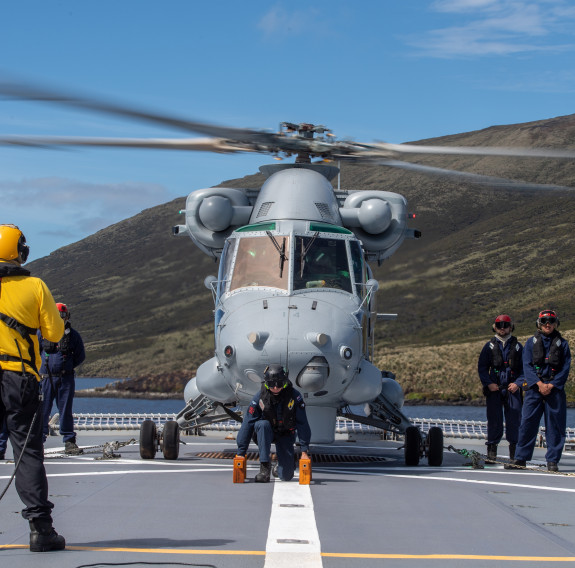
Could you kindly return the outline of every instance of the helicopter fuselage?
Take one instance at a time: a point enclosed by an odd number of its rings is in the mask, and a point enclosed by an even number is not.
[[[375,293],[378,287],[366,260],[370,252],[379,260],[392,254],[410,232],[406,225],[406,203],[403,197],[387,192],[335,192],[327,177],[338,170],[330,166],[288,167],[268,168],[269,179],[251,201],[244,190],[213,188],[191,193],[186,206],[186,226],[176,226],[176,233],[187,232],[203,251],[220,259],[219,276],[208,279],[207,284],[213,290],[215,305],[215,356],[202,364],[186,388],[186,403],[201,395],[222,404],[247,406],[260,389],[265,368],[272,363],[282,364],[288,371],[292,382],[305,398],[314,442],[333,442],[337,411],[347,406],[364,404],[375,400],[383,390],[391,394],[391,403],[398,408],[403,404],[403,394],[396,382],[386,390],[386,380],[370,360],[375,320]]]

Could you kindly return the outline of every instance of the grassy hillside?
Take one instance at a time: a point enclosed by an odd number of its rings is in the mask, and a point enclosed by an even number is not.
[[[496,314],[507,311],[516,319],[516,335],[531,335],[537,311],[546,306],[559,310],[563,330],[575,329],[575,301],[571,293],[575,277],[575,196],[569,192],[521,192],[486,188],[371,166],[343,165],[340,186],[345,189],[380,189],[404,194],[417,218],[411,225],[423,231],[422,239],[406,242],[394,256],[373,270],[382,285],[378,293],[379,311],[399,313],[398,321],[380,324],[377,331],[377,363],[397,373],[410,396],[467,397],[477,387],[474,367],[479,350],[491,333],[490,324]],[[88,358],[80,373],[86,376],[141,377],[146,389],[167,389],[171,379],[177,389],[213,351],[212,297],[202,282],[208,274],[217,274],[217,265],[184,237],[172,238],[170,228],[183,221],[178,212],[185,205],[184,197],[148,210],[30,264],[32,272],[46,279],[57,300],[70,304],[73,322],[86,340]],[[502,145],[561,147],[575,148],[575,115],[531,123],[505,126],[418,142],[422,144]],[[563,160],[427,156],[425,164],[536,182],[575,186],[575,162]],[[260,187],[265,178],[259,174],[221,184],[230,187]],[[436,356],[439,348],[455,353],[456,367],[447,369]]]

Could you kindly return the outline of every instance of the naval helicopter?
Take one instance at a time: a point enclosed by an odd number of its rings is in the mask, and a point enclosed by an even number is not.
[[[202,364],[184,389],[185,406],[175,419],[167,422],[159,430],[151,419],[141,423],[140,456],[152,460],[160,447],[165,459],[178,459],[180,430],[191,430],[231,418],[241,421],[241,413],[261,387],[265,368],[272,363],[283,364],[296,388],[304,395],[314,444],[332,444],[338,415],[404,436],[405,464],[415,466],[424,457],[432,467],[443,464],[443,431],[435,426],[424,436],[403,412],[403,390],[396,378],[372,364],[376,321],[394,319],[397,315],[377,312],[376,295],[379,285],[369,265],[389,259],[406,239],[418,239],[422,233],[407,225],[411,219],[404,196],[389,191],[337,190],[331,183],[339,174],[338,162],[358,162],[457,179],[487,186],[524,189],[573,189],[560,186],[532,184],[466,172],[441,169],[400,159],[403,155],[434,154],[512,156],[574,159],[575,152],[555,149],[426,146],[337,140],[323,124],[282,122],[278,132],[233,128],[188,120],[34,86],[2,82],[0,93],[13,97],[50,102],[171,127],[210,137],[204,138],[149,139],[18,136],[0,136],[0,144],[45,147],[55,146],[156,148],[226,153],[253,152],[294,159],[293,163],[261,165],[260,170],[267,178],[261,189],[211,188],[194,190],[187,198],[183,223],[172,228],[174,236],[188,236],[201,251],[219,261],[219,272],[204,282],[214,299],[215,356]]]

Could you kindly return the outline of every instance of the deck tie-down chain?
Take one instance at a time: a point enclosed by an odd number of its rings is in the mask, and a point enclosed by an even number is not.
[[[444,449],[454,452],[458,454],[471,459],[471,462],[463,464],[465,466],[470,466],[474,469],[484,469],[484,464],[490,464],[508,465],[512,462],[509,460],[501,461],[489,459],[487,455],[473,450],[459,449],[451,445]],[[546,473],[564,476],[575,476],[575,473],[571,473],[558,471],[550,471],[543,469],[543,465],[527,462],[526,466],[513,465],[513,469],[532,471],[536,471],[540,473]]]
[[[122,454],[116,454],[115,451],[122,447],[137,443],[136,439],[132,438],[125,441],[119,441],[107,442],[104,444],[85,447],[81,448],[82,452],[81,453],[65,454],[63,450],[48,450],[44,452],[45,458],[75,457],[79,455],[102,453],[102,455],[94,457],[95,460],[104,460],[119,459]]]

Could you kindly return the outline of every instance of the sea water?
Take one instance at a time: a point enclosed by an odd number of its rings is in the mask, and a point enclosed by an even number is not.
[[[183,395],[181,399],[143,399],[121,398],[79,397],[74,398],[74,414],[119,413],[142,413],[146,414],[159,413],[176,414],[184,408]],[[410,418],[486,421],[486,410],[484,406],[439,406],[417,405],[415,406],[403,406],[404,413]],[[89,389],[103,386],[110,383],[119,381],[118,379],[96,378],[78,378],[76,382],[76,390]],[[568,408],[567,413],[567,427],[575,429],[575,408]]]

